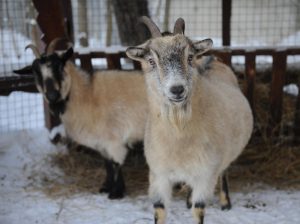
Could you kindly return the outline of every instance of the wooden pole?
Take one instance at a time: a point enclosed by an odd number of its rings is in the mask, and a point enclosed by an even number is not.
[[[230,46],[231,44],[231,14],[232,4],[232,0],[222,0],[222,34],[223,46]]]
[[[271,84],[270,99],[269,120],[268,125],[267,134],[269,137],[273,136],[277,136],[279,133],[280,124],[282,115],[283,92],[283,87],[285,83],[286,68],[287,62],[287,57],[286,50],[283,49],[274,51],[273,56],[272,79]]]
[[[32,0],[33,3],[38,13],[37,18],[37,22],[39,26],[41,31],[43,34],[41,38],[43,42],[47,45],[54,39],[58,37],[65,37],[72,41],[74,37],[73,30],[73,26],[71,4],[71,0],[42,0],[44,1],[36,0]],[[60,123],[60,119],[58,117],[54,117],[50,112],[47,103],[44,102],[44,106],[45,122],[47,128],[51,130],[52,128]],[[62,48],[59,45],[58,48]]]
[[[254,116],[255,116],[254,103],[255,98],[254,95],[255,84],[256,72],[256,66],[255,61],[256,55],[255,51],[246,51],[245,56],[245,73],[246,77],[244,93],[248,100],[252,110]]]

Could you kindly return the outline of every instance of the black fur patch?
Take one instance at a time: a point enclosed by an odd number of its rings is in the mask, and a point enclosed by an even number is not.
[[[159,208],[164,209],[165,208],[164,204],[160,201],[159,200],[158,202],[154,203],[153,207],[154,205],[154,208]]]
[[[110,160],[106,160],[105,162],[106,170],[106,177],[105,181],[100,189],[100,193],[105,192],[109,193],[108,197],[111,199],[119,199],[124,197],[125,189],[125,185],[122,172],[121,170],[121,166],[117,163],[114,162]]]
[[[49,103],[49,107],[54,116],[58,116],[64,114],[69,98],[69,94],[66,98],[66,99],[58,101],[54,103]]]
[[[32,66],[32,70],[35,78],[36,84],[37,85],[41,87],[43,90],[44,86],[43,79],[40,69],[40,59],[36,59],[33,63]]]
[[[199,208],[204,209],[205,207],[205,203],[203,202],[199,202],[195,203],[195,208]]]
[[[231,205],[230,197],[229,196],[229,192],[227,179],[226,174],[223,174],[221,177],[221,191],[223,191],[223,194],[224,192],[226,198],[227,204],[221,206],[221,209],[224,210],[230,210],[232,206]]]

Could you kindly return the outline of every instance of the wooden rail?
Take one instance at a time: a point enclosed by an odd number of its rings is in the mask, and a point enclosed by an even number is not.
[[[279,132],[278,128],[281,121],[283,97],[283,86],[285,85],[286,79],[287,55],[300,55],[300,47],[293,47],[276,49],[268,48],[259,48],[255,49],[251,48],[230,48],[226,47],[212,50],[212,53],[221,58],[223,62],[230,66],[231,66],[231,62],[232,56],[245,56],[245,75],[244,92],[255,114],[254,106],[255,104],[255,95],[254,97],[255,89],[256,67],[255,60],[257,55],[261,55],[272,56],[273,60],[272,69],[272,76],[270,94],[269,106],[268,135],[274,134]],[[104,58],[107,62],[107,69],[115,69],[119,70],[123,69],[121,65],[121,58],[127,58],[125,52],[109,53],[92,51],[92,52],[81,54],[77,53],[73,54],[75,58],[80,60],[82,68],[91,74],[93,70],[92,58]],[[34,80],[32,76],[19,77],[15,76],[13,77],[8,77],[0,79],[0,95],[7,95],[13,91],[20,91],[35,92],[37,91],[34,85]],[[295,117],[295,138],[300,139],[300,99],[298,95]],[[53,123],[59,123],[49,116],[48,116],[51,127]],[[133,63],[135,69],[140,69],[139,63]]]

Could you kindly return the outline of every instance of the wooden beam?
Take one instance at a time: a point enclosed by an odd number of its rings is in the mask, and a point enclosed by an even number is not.
[[[270,137],[273,136],[277,136],[279,133],[280,124],[282,115],[283,92],[283,87],[285,83],[286,77],[287,54],[285,50],[276,50],[273,54],[272,78],[271,84],[270,99],[269,118],[267,135]]]
[[[63,37],[68,38],[71,42],[74,36],[73,33],[72,10],[71,5],[71,0],[32,0],[33,3],[38,13],[37,18],[37,22],[43,34],[42,39],[47,46],[53,39],[59,37]],[[49,110],[47,103],[44,102],[44,110],[46,127],[51,130],[55,126],[60,123],[59,118],[52,115]],[[57,49],[63,49],[67,45],[59,45]]]
[[[65,19],[64,17],[62,1],[60,0],[42,0],[44,1],[36,0],[32,0],[35,7],[38,13],[37,18],[36,18],[40,28],[43,34],[42,39],[46,44],[48,44],[54,39],[58,37],[68,37],[68,36],[65,24]]]
[[[300,142],[300,92],[299,92],[297,97],[297,101],[296,106],[294,118],[294,142],[295,144],[299,144]],[[298,78],[298,90],[300,90],[300,78]]]
[[[222,36],[223,46],[230,46],[231,44],[231,17],[232,1],[230,0],[222,0]]]
[[[256,71],[256,65],[255,61],[256,57],[256,52],[254,51],[247,51],[245,55],[245,76],[246,76],[244,93],[248,100],[254,115],[255,115],[254,104],[255,99],[254,94],[255,85]]]
[[[107,68],[110,69],[116,69],[120,70],[121,69],[121,65],[120,60],[121,57],[119,53],[110,53],[108,54],[107,55]]]
[[[222,61],[224,63],[230,67],[232,66],[232,62],[231,61],[232,57],[232,53],[231,50],[227,49],[226,50],[215,52],[213,53],[217,55],[217,57],[219,57]]]
[[[90,74],[94,73],[93,72],[93,68],[91,60],[91,55],[89,54],[82,54],[77,57],[80,59],[81,67],[83,69],[89,73]]]

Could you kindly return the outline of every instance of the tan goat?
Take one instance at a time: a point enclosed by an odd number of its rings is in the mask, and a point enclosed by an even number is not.
[[[125,190],[125,186],[121,170],[121,166],[124,162],[127,152],[127,147],[138,141],[143,141],[148,106],[147,103],[144,76],[139,71],[109,71],[97,72],[92,75],[87,74],[75,66],[69,59],[73,54],[72,48],[60,55],[51,52],[40,56],[35,47],[30,45],[37,57],[32,66],[28,67],[24,70],[14,71],[17,73],[33,73],[35,77],[38,90],[42,93],[52,112],[60,117],[65,128],[67,134],[71,139],[79,144],[89,147],[101,153],[106,160],[106,167],[107,175],[100,192],[109,192],[109,199],[122,198]]]
[[[145,75],[148,95],[149,113],[144,142],[146,158],[150,168],[150,184],[149,193],[154,202],[155,214],[155,224],[165,224],[165,207],[170,201],[173,183],[184,182],[192,188],[191,202],[193,207],[193,212],[198,224],[203,223],[204,217],[205,202],[213,194],[218,177],[222,176],[222,205],[225,209],[230,207],[226,180],[222,175],[223,171],[236,159],[246,145],[251,135],[253,124],[252,112],[246,99],[238,87],[236,79],[231,69],[209,56],[202,56],[212,47],[212,40],[208,39],[201,41],[193,42],[183,35],[184,22],[181,18],[177,20],[172,35],[162,36],[157,26],[148,17],[142,17],[143,22],[148,26],[153,38],[138,46],[128,48],[126,52],[131,59],[140,61]]]

